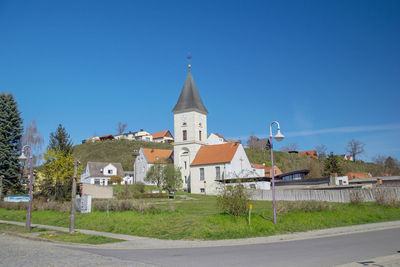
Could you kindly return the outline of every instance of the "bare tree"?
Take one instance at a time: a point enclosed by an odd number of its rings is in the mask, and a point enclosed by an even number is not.
[[[247,146],[250,148],[258,150],[262,150],[266,148],[265,147],[267,143],[268,139],[266,138],[261,139],[253,135],[251,135],[247,140]]]
[[[127,128],[127,124],[126,123],[118,122],[117,132],[120,134],[122,134],[125,130]]]
[[[319,159],[321,160],[319,161],[323,161],[324,158],[326,158],[326,154],[327,148],[324,144],[320,144],[322,145],[317,145],[315,148],[316,151]]]
[[[35,165],[41,160],[42,156],[42,150],[44,142],[43,138],[38,131],[37,126],[35,120],[31,121],[29,125],[27,126],[23,136],[22,137],[22,145],[27,145],[31,146],[32,150],[33,158],[33,164]]]
[[[356,156],[364,153],[364,148],[365,144],[360,141],[353,139],[349,141],[346,148],[346,150],[353,158],[354,163],[356,160]]]
[[[296,143],[292,143],[290,144],[286,145],[288,146],[284,146],[279,150],[283,152],[296,151],[299,149],[298,145]]]
[[[373,157],[372,160],[374,163],[380,166],[384,166],[385,164],[385,160],[386,162],[387,157],[382,155],[377,155]]]

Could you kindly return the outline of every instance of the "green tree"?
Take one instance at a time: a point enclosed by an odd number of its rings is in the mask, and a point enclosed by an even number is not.
[[[60,124],[59,124],[57,129],[56,131],[51,133],[49,143],[48,150],[51,150],[67,154],[71,154],[73,149],[72,142],[70,139],[70,135],[69,135],[64,127]]]
[[[164,176],[163,187],[166,188],[170,188],[177,189],[181,188],[182,184],[182,177],[181,173],[180,168],[175,167],[174,164],[166,164],[164,167],[163,171],[164,173],[163,178]]]
[[[333,154],[333,152],[332,151],[328,157],[324,159],[324,176],[329,176],[334,173],[335,173],[339,176],[341,176],[343,175],[343,171],[340,160],[339,161],[338,157]]]
[[[3,185],[3,191],[19,192],[22,190],[21,179],[19,179],[21,167],[18,161],[18,157],[20,153],[20,140],[22,135],[23,129],[22,125],[23,121],[20,115],[21,114],[18,109],[17,103],[11,93],[7,94],[1,92],[0,97],[0,175],[4,175]]]
[[[74,159],[72,154],[67,154],[62,152],[58,152],[53,150],[47,150],[44,156],[46,163],[42,166],[42,171],[44,175],[44,178],[39,185],[40,195],[47,198],[57,200],[69,200],[71,196],[72,184],[72,179],[74,171]],[[80,175],[81,169],[78,169],[78,176]]]
[[[161,188],[162,184],[163,186],[164,176],[164,171],[163,173],[164,168],[163,164],[158,163],[154,163],[147,172],[144,181],[148,183],[156,184],[157,187]]]
[[[115,183],[117,184],[121,184],[122,180],[122,177],[118,175],[114,175],[110,177],[109,184],[111,184],[111,185]]]
[[[396,171],[396,166],[397,168],[395,160],[391,157],[389,155],[389,158],[388,156],[384,162],[384,169],[386,174],[393,175]]]

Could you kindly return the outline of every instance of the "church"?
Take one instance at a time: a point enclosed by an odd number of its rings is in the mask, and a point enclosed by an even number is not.
[[[207,118],[208,112],[201,98],[198,90],[195,84],[191,71],[191,66],[189,63],[189,70],[178,100],[172,111],[174,115],[174,134],[175,138],[174,147],[174,166],[180,168],[182,176],[184,189],[191,193],[218,194],[219,183],[215,180],[222,180],[236,178],[243,178],[264,176],[263,170],[253,168],[248,159],[242,144],[237,142],[229,143],[223,141],[219,142],[212,142],[213,144],[209,146],[207,128]]]

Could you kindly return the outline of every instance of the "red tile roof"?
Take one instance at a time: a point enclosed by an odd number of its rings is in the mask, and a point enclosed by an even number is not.
[[[148,163],[167,163],[167,161],[170,157],[173,151],[174,150],[160,149],[146,148],[142,148],[143,151],[148,161]]]
[[[163,138],[164,137],[172,137],[172,135],[169,130],[163,130],[165,131],[160,131],[153,134],[153,139]]]
[[[219,163],[226,163],[231,162],[240,144],[234,143],[225,143],[227,144],[222,144],[203,146],[200,148],[195,158],[191,164],[191,166],[202,165],[214,164]]]
[[[368,173],[360,173],[350,172],[346,174],[346,177],[347,175],[349,180],[357,178],[369,178],[372,176]]]
[[[314,150],[310,150],[312,151],[299,151],[298,154],[300,154],[308,156],[315,159],[318,159],[318,155],[316,151]]]

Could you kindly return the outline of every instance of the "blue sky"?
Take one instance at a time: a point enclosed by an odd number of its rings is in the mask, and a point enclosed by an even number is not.
[[[400,121],[399,117],[400,81],[400,1],[195,1],[0,1],[0,92],[13,92],[26,124],[35,119],[45,141],[61,122],[70,134],[75,144],[92,135],[115,134],[118,121],[126,122],[131,132],[142,128],[152,132],[167,129],[173,130],[173,117],[171,111],[177,100],[187,73],[187,53],[192,55],[192,74],[208,111],[208,133],[217,132],[227,137],[245,139],[252,133],[264,138],[273,119],[280,121],[282,131],[287,137],[279,146],[297,143],[301,150],[309,150],[324,143],[331,152],[344,153],[347,142],[353,138],[366,143],[363,159],[368,160],[378,154],[400,157]]]

